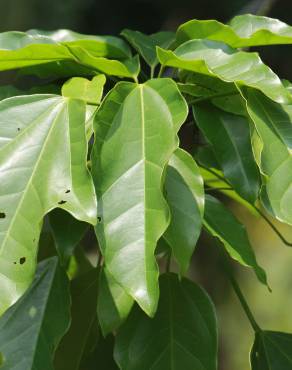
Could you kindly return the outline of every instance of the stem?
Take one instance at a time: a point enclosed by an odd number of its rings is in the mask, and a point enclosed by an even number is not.
[[[234,290],[249,321],[255,332],[257,332],[261,331],[261,329],[257,323],[248,305],[246,300],[243,295],[241,290],[236,280],[235,279],[231,274],[227,273],[229,280]]]
[[[218,93],[210,96],[198,98],[190,101],[189,104],[194,104],[205,101],[210,100],[214,98],[223,97],[229,96],[238,95],[238,92],[231,92],[227,93]]]
[[[166,263],[166,273],[169,273],[170,271],[171,259],[172,255],[171,251],[170,251],[167,256]]]
[[[156,67],[152,66],[150,68],[150,79],[153,79],[154,77],[155,68]]]
[[[272,229],[284,244],[289,247],[292,247],[292,243],[287,240],[277,228],[269,219],[259,208],[254,205],[252,205],[253,207],[260,215]]]
[[[165,66],[161,65],[160,68],[159,72],[157,76],[157,78],[161,78],[164,72],[165,68]]]

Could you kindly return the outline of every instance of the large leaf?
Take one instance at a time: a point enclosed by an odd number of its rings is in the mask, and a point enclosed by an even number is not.
[[[97,331],[96,308],[97,303],[98,281],[98,271],[96,268],[92,268],[91,270],[75,279],[71,283],[71,295],[72,299],[71,316],[72,318],[70,328],[63,338],[56,352],[54,364],[54,370],[62,370],[66,369],[75,370],[79,370],[80,364],[83,358],[87,356],[86,349],[87,342],[90,340],[90,334],[95,325],[95,332]]]
[[[292,27],[276,19],[248,14],[234,17],[231,21],[229,26],[215,20],[192,20],[185,23],[178,28],[176,36],[177,43],[181,44],[186,41],[192,39],[202,39],[206,38],[212,40],[221,41],[233,47],[240,48],[253,46],[279,44],[292,44]]]
[[[244,89],[242,92],[247,101],[247,106],[249,114],[255,126],[257,137],[253,142],[254,150],[256,153],[257,161],[262,172],[265,177],[265,189],[273,214],[280,220],[292,224],[292,212],[291,208],[292,196],[292,174],[291,170],[292,164],[292,158],[291,154],[292,144],[292,106],[282,106],[273,102],[262,94],[256,91],[249,89]]]
[[[215,198],[209,195],[205,195],[205,202],[204,225],[210,234],[219,239],[223,244],[230,256],[244,266],[252,267],[260,282],[267,285],[267,280],[265,271],[257,264],[255,255],[248,238],[248,235],[245,228],[221,202]]]
[[[49,220],[51,228],[52,234],[59,257],[62,265],[66,266],[70,258],[73,254],[75,248],[82,238],[88,229],[89,225],[85,222],[82,222],[76,219],[71,215],[63,210],[58,208],[52,211],[49,215]]]
[[[103,37],[98,37],[88,40],[85,38],[78,40],[68,34],[65,29],[64,33],[69,41],[59,42],[54,40],[54,33],[52,37],[39,34],[38,31],[32,31],[32,34],[28,34],[19,32],[7,32],[0,34],[0,71],[33,66],[55,62],[74,62],[73,66],[80,64],[85,67],[111,75],[126,77],[134,77],[137,75],[138,63],[136,59],[131,59],[128,48],[122,40],[111,38],[106,40],[115,39],[114,45],[112,48]],[[106,59],[113,54],[122,57],[124,61]],[[120,49],[116,46],[120,43]],[[60,35],[63,33],[61,29]]]
[[[281,81],[273,71],[263,63],[257,53],[253,53],[241,51],[238,52],[225,44],[219,42],[207,40],[191,40],[178,47],[175,51],[165,50],[158,48],[158,58],[162,65],[188,70],[202,74],[214,76],[226,82],[235,82],[241,86],[248,86],[253,87],[261,91],[273,100],[280,103],[292,103],[292,94],[283,86]]]
[[[251,145],[249,124],[248,119],[242,116],[231,114],[218,109],[208,102],[196,104],[193,107],[194,115],[198,126],[212,146],[215,156],[227,179],[238,193],[245,199],[254,203],[258,196],[260,185],[260,180],[258,170],[253,155]]]
[[[171,221],[169,226],[164,235],[164,237],[172,249],[173,255],[178,262],[182,273],[187,272],[191,257],[193,253],[201,230],[204,207],[204,195],[203,180],[200,174],[198,166],[190,154],[179,148],[174,153],[170,159],[167,169],[165,185],[167,199],[171,214]]]
[[[217,336],[216,319],[213,305],[206,293],[198,286],[186,278],[179,281],[175,274],[166,274],[161,277],[160,282],[161,296],[157,312],[153,319],[148,318],[137,306],[131,313],[125,324],[118,333],[116,340],[115,353],[115,358],[122,370],[146,370],[150,369],[157,370],[195,370],[217,370]]]
[[[64,209],[80,220],[94,224],[96,220],[96,202],[94,189],[91,178],[86,166],[87,148],[85,133],[85,104],[79,100],[73,100],[53,95],[34,95],[10,98],[0,102],[0,196],[1,200],[0,211],[0,279],[1,291],[0,314],[21,296],[31,282],[35,270],[37,247],[42,218],[48,212],[54,208],[59,207]]]
[[[36,276],[31,286],[24,296],[14,305],[8,310],[0,320],[0,348],[4,358],[4,363],[1,370],[53,370],[53,358],[54,352],[60,340],[68,328],[70,321],[70,304],[69,283],[65,273],[59,266],[56,256],[39,264]]]
[[[156,52],[156,45],[166,49],[172,44],[175,38],[175,34],[172,32],[159,32],[151,35],[147,35],[141,32],[125,29],[121,33],[126,39],[136,50],[143,58],[149,66],[150,66],[153,70],[158,63],[158,60]]]
[[[251,360],[252,370],[292,370],[292,356],[291,352],[292,344],[292,334],[270,331],[258,331],[255,336],[255,341],[251,353]]]
[[[98,318],[103,335],[105,336],[119,327],[127,317],[132,307],[134,301],[125,291],[114,279],[110,273],[108,272],[106,268],[103,268],[100,275],[99,284],[98,300],[97,309]]]
[[[95,141],[92,160],[93,171],[98,199],[98,216],[99,222],[96,227],[97,234],[107,268],[114,278],[141,306],[148,314],[153,315],[155,311],[158,299],[158,271],[154,255],[157,242],[168,226],[169,218],[169,211],[162,190],[162,176],[167,163],[178,144],[177,133],[187,114],[187,106],[173,81],[169,79],[158,79],[149,81],[142,85],[123,83],[116,85],[107,97],[95,117]]]

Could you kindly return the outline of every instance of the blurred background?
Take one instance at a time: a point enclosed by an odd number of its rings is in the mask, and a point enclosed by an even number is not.
[[[287,23],[292,24],[292,0],[139,0],[0,0],[0,32],[11,30],[24,31],[31,28],[50,30],[61,28],[68,28],[81,33],[98,34],[118,34],[125,27],[151,33],[161,30],[175,30],[179,24],[192,18],[203,19],[215,19],[225,22],[237,14],[246,13],[260,14],[278,18]],[[258,218],[239,206],[226,200],[227,205],[231,207],[241,221],[245,223],[248,229],[251,241],[256,251],[258,261],[267,271],[272,293],[258,283],[253,273],[246,269],[235,266],[235,273],[245,295],[261,327],[266,329],[292,332],[292,249],[283,244],[263,219]],[[195,254],[190,275],[202,284],[211,295],[217,308],[220,338],[220,370],[249,370],[249,353],[253,338],[253,332],[236,298],[218,266],[218,246],[203,235]],[[264,61],[282,78],[292,80],[292,46],[279,46],[275,47],[258,48]],[[292,242],[292,229],[288,226],[277,224],[277,228]]]

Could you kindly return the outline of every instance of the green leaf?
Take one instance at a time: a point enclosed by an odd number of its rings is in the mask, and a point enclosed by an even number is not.
[[[166,198],[170,207],[171,219],[170,225],[164,234],[164,237],[172,249],[173,255],[179,264],[182,274],[186,273],[199,236],[201,231],[204,208],[204,195],[203,180],[200,174],[198,166],[190,154],[179,148],[174,153],[170,159],[167,169],[165,184],[166,194]]]
[[[247,101],[248,112],[255,126],[258,142],[252,141],[260,169],[265,178],[265,189],[273,214],[280,220],[287,223],[292,224],[292,211],[290,205],[292,201],[292,174],[291,170],[292,162],[291,152],[292,146],[292,106],[288,105],[286,106],[275,103],[260,93],[250,89],[242,89],[242,92]]]
[[[252,370],[292,370],[292,357],[291,353],[292,341],[292,334],[270,331],[258,331],[255,336],[255,341],[251,353],[251,362]]]
[[[219,42],[207,40],[192,40],[183,44],[174,51],[164,50],[158,47],[157,50],[159,60],[162,65],[183,69],[205,75],[215,76],[224,81],[229,82],[234,82],[241,86],[249,86],[260,90],[274,101],[287,104],[292,102],[292,94],[283,86],[281,81],[275,73],[261,61],[257,53],[246,52],[242,51],[238,52],[224,44]]]
[[[108,335],[111,332],[116,330],[124,321],[127,317],[133,305],[133,300],[125,291],[114,279],[107,269],[103,268],[100,274],[99,283],[99,288],[97,310],[98,318],[101,329],[104,336]]]
[[[151,35],[147,35],[141,32],[125,29],[120,33],[130,44],[143,58],[148,65],[153,69],[154,69],[158,62],[156,51],[156,46],[162,47],[166,49],[172,44],[175,38],[175,34],[171,32],[160,32]]]
[[[193,105],[193,111],[196,122],[200,129],[211,144],[214,151],[215,156],[227,179],[238,193],[249,202],[254,203],[258,196],[260,185],[260,180],[258,170],[253,155],[251,145],[249,123],[246,117],[232,114],[225,112],[215,107],[210,102],[203,102]]]
[[[157,370],[195,370],[217,370],[217,333],[215,311],[212,303],[203,289],[186,278],[179,281],[175,274],[167,274],[160,277],[161,296],[157,312],[153,319],[148,318],[137,306],[131,313],[128,319],[116,336],[115,358],[122,370],[146,370],[150,369]]]
[[[49,215],[49,220],[53,237],[55,244],[60,260],[61,264],[66,266],[70,258],[73,254],[75,248],[82,238],[88,229],[89,226],[88,223],[79,221],[73,217],[69,213],[64,211],[60,209],[54,209]]]
[[[70,50],[70,53],[77,62],[87,67],[92,68],[102,73],[109,75],[115,76],[132,78],[136,78],[139,73],[140,69],[139,59],[137,56],[126,60],[122,62],[118,60],[112,60],[102,57],[96,57],[89,53],[81,47],[77,46],[67,46],[68,50]]]
[[[71,295],[72,299],[71,316],[72,318],[70,328],[63,338],[56,352],[54,364],[54,370],[62,370],[66,369],[75,370],[79,370],[80,365],[82,358],[86,356],[86,345],[90,337],[90,333],[94,325],[97,332],[96,310],[98,286],[98,271],[95,267],[88,272],[75,279],[71,282]]]
[[[64,97],[68,97],[82,100],[89,104],[95,105],[99,104],[102,98],[104,84],[105,84],[106,80],[105,76],[101,74],[94,77],[91,81],[87,79],[80,77],[74,77],[66,82],[62,87],[62,94]]]
[[[59,266],[55,256],[39,264],[35,278],[31,286],[24,296],[14,305],[8,310],[0,320],[0,346],[4,359],[2,370],[21,369],[30,370],[34,369],[53,370],[53,358],[54,352],[60,340],[69,327],[70,319],[70,304],[69,283],[65,273]]]
[[[86,167],[87,145],[85,134],[85,105],[82,101],[65,98],[54,95],[34,95],[10,98],[0,102],[0,195],[1,199],[0,214],[0,281],[1,291],[0,314],[22,295],[32,280],[35,270],[37,247],[40,232],[42,217],[51,210],[58,207],[65,209],[78,219],[92,224],[96,223],[96,199],[91,177]]]
[[[244,266],[252,267],[259,281],[266,285],[267,285],[267,280],[265,271],[258,265],[254,252],[250,244],[247,233],[245,228],[221,202],[215,198],[209,195],[205,195],[205,202],[204,225],[209,233],[220,240],[223,244],[226,250],[232,258]]]
[[[124,82],[116,85],[106,98],[95,116],[95,140],[92,159],[92,166],[98,199],[98,212],[99,222],[96,227],[96,231],[107,268],[114,278],[125,290],[128,294],[134,298],[148,315],[153,315],[156,309],[159,294],[157,281],[158,277],[158,271],[154,253],[157,242],[168,226],[169,220],[169,212],[162,190],[162,177],[168,161],[178,145],[177,132],[187,116],[187,105],[173,81],[169,79],[156,79],[149,81],[142,85],[133,84]]]
[[[125,59],[131,57],[131,51],[127,44],[120,38],[112,36],[105,36],[87,35],[64,29],[61,29],[53,31],[48,31],[32,29],[27,32],[27,38],[22,32],[9,32],[2,34],[13,34],[15,38],[12,42],[17,43],[26,43],[33,42],[42,43],[43,41],[48,42],[60,43],[64,45],[75,46],[79,46],[86,50],[96,57],[104,57],[121,59]],[[8,46],[12,41],[6,40]]]
[[[229,26],[215,20],[192,20],[185,23],[178,28],[176,35],[177,44],[180,44],[191,39],[205,39],[205,38],[216,41],[221,41],[233,47],[238,48],[263,45],[282,44],[292,44],[292,27],[276,19],[248,14],[236,16],[231,21]]]

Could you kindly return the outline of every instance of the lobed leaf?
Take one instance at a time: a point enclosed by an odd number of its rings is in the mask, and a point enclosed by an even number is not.
[[[57,258],[53,257],[39,264],[35,278],[30,288],[21,299],[6,312],[0,320],[0,348],[3,355],[3,364],[1,369],[6,370],[52,370],[54,352],[63,335],[68,329],[70,322],[70,302],[69,283],[65,273],[58,264]]]
[[[157,312],[153,319],[149,318],[137,307],[132,311],[129,317],[116,336],[115,355],[116,360],[122,370],[146,370],[150,369],[157,370],[182,370],[217,370],[217,333],[215,312],[212,302],[203,289],[189,280],[185,279],[179,280],[176,274],[161,275],[160,282],[161,295]]]
[[[125,290],[128,294],[134,298],[149,315],[153,315],[156,309],[158,298],[158,271],[154,254],[157,242],[167,228],[169,221],[169,211],[162,190],[162,177],[168,161],[178,145],[177,132],[187,116],[187,106],[173,81],[169,79],[157,79],[149,81],[142,85],[127,83],[117,84],[105,99],[95,117],[95,142],[93,150],[92,165],[98,200],[98,216],[99,222],[95,228],[104,258],[106,267],[113,277]]]
[[[191,20],[181,25],[178,29],[176,35],[176,40],[178,44],[180,44],[188,40],[197,39],[208,39],[216,41],[221,41],[235,48],[239,48],[264,45],[283,44],[292,44],[292,27],[276,19],[249,14],[237,16],[231,20],[229,26],[215,20]]]
[[[261,91],[270,98],[279,103],[284,103],[288,104],[292,102],[292,94],[283,86],[281,81],[275,73],[267,66],[262,61],[257,53],[238,51],[238,52],[225,44],[216,41],[204,40],[191,40],[178,47],[175,51],[165,50],[158,47],[157,49],[158,59],[162,65],[183,69],[205,75],[216,77],[226,82],[233,82],[241,86],[247,86],[252,87]]]
[[[54,95],[34,95],[9,98],[0,102],[0,196],[1,200],[0,213],[0,280],[1,290],[0,313],[2,313],[22,295],[32,281],[35,269],[38,242],[42,219],[51,210],[58,207],[65,209],[79,220],[91,223],[96,223],[96,198],[91,176],[86,166],[87,148],[87,143],[85,135],[85,104],[79,100],[64,98]]]

